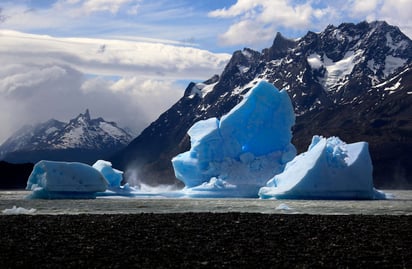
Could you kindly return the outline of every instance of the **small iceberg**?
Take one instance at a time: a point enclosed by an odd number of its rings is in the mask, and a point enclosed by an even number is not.
[[[314,136],[307,152],[305,152],[299,155],[286,165],[285,170],[268,181],[266,185],[259,190],[259,196],[263,199],[273,198],[280,199],[386,199],[385,194],[377,190],[373,186],[372,172],[373,168],[368,148],[367,142],[359,142],[351,144],[347,144],[336,137],[325,138],[321,136]]]
[[[34,214],[36,211],[37,210],[33,208],[29,209],[25,209],[27,208],[13,206],[11,209],[6,209],[2,210],[2,213],[6,215],[12,215],[29,214]]]

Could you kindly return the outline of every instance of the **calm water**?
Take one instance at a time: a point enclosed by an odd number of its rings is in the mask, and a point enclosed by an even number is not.
[[[117,213],[127,214],[132,213],[166,213],[189,212],[247,212],[275,214],[283,213],[288,214],[378,214],[401,215],[412,215],[412,191],[389,190],[384,192],[390,193],[394,195],[394,199],[386,200],[360,201],[306,200],[270,200],[248,199],[191,199],[141,198],[107,197],[100,197],[94,200],[32,200],[24,199],[30,192],[22,191],[0,191],[0,215],[4,209],[9,209],[15,206],[29,209],[33,208],[37,211],[33,214],[74,214],[89,213],[94,214]]]

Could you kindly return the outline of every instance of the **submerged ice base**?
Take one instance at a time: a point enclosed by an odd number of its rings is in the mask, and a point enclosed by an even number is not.
[[[350,144],[346,144],[337,137],[325,138],[319,136],[314,136],[307,152],[301,154],[288,163],[284,171],[268,181],[267,186],[260,189],[259,196],[264,199],[270,198],[283,199],[385,199],[385,194],[373,188],[373,184],[372,171],[373,169],[367,142],[361,142]]]
[[[86,164],[75,162],[65,162],[47,161],[43,160],[36,163],[28,180],[26,189],[33,191],[29,198],[52,199],[91,199],[96,197],[96,193],[106,191],[108,184],[103,175],[97,170]]]
[[[195,123],[188,131],[191,141],[191,149],[187,152],[180,154],[172,159],[174,169],[176,177],[186,185],[186,193],[195,197],[257,197],[257,193],[260,187],[276,174],[282,172],[286,163],[294,158],[296,154],[296,149],[291,143],[292,134],[291,129],[295,121],[295,117],[291,101],[286,91],[280,91],[270,83],[261,80],[257,85],[248,92],[242,101],[220,120],[216,118],[212,118]]]

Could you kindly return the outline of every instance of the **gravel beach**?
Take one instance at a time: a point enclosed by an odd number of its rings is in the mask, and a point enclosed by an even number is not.
[[[295,215],[240,213],[176,213],[172,214],[64,215],[0,215],[0,268],[244,268],[412,268],[412,216],[360,215]]]

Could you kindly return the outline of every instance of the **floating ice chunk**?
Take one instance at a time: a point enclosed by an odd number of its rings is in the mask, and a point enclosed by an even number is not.
[[[100,172],[101,172],[104,177],[107,181],[109,185],[108,187],[120,187],[122,179],[123,179],[123,171],[122,171],[112,168],[112,163],[107,161],[101,160],[99,160],[95,163],[94,163],[92,167],[96,169]]]
[[[108,183],[108,190],[104,193],[98,193],[97,196],[134,196],[134,192],[138,190],[132,187],[128,183],[121,185],[123,178],[123,171],[118,170],[112,167],[112,163],[108,161],[102,160],[98,160],[92,167],[99,171],[104,177]]]
[[[294,158],[296,154],[296,149],[290,142],[292,137],[291,128],[295,122],[295,117],[291,101],[286,91],[280,91],[268,82],[261,81],[245,95],[244,99],[219,121],[217,118],[212,118],[195,123],[188,131],[191,141],[191,147],[190,151],[180,154],[172,159],[174,169],[176,177],[185,183],[187,188],[194,188],[194,190],[211,192],[210,188],[205,187],[221,182],[234,187],[214,188],[214,192],[227,193],[228,196],[249,196],[256,197],[258,189],[262,186],[272,177],[283,170],[286,163]]]
[[[286,204],[284,203],[282,203],[278,205],[275,209],[278,210],[287,211],[294,210]]]
[[[29,209],[25,209],[27,208],[13,206],[11,209],[5,209],[1,212],[4,214],[8,215],[25,214],[32,214],[36,212],[36,209],[33,208]]]
[[[320,136],[314,136],[307,152],[300,154],[293,160],[286,165],[285,169],[282,173],[275,176],[267,182],[267,186],[260,189],[259,194],[260,198],[297,199],[385,199],[385,194],[374,189],[372,175],[372,164],[368,149],[368,145],[365,141],[351,144],[347,144],[336,137],[332,137],[327,139]]]
[[[99,171],[104,177],[108,183],[108,188],[109,192],[102,194],[97,194],[100,196],[118,195],[125,196],[133,196],[132,192],[136,190],[128,185],[130,184],[127,183],[121,187],[121,183],[123,178],[123,171],[112,168],[112,163],[104,160],[98,160],[92,167]]]
[[[47,161],[43,160],[38,162],[34,167],[32,172],[28,180],[26,189],[33,191],[30,197],[31,198],[53,199],[76,198],[88,199],[96,197],[96,192],[102,192],[107,189],[108,183],[104,177],[99,171],[88,165],[82,163],[72,162],[63,162]]]
[[[237,186],[228,183],[225,181],[221,179],[214,177],[212,177],[209,182],[205,182],[202,184],[196,187],[191,188],[194,190],[207,189],[205,190],[222,189],[227,189],[234,188]]]

